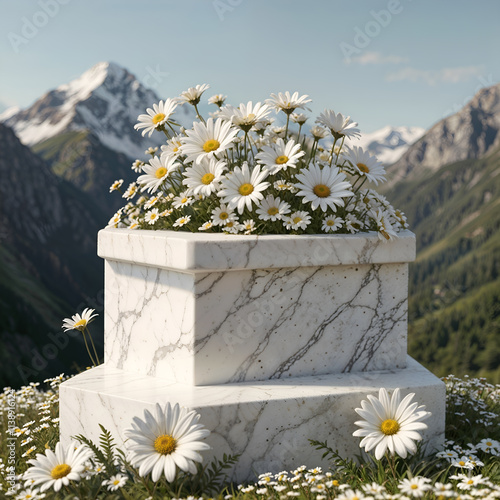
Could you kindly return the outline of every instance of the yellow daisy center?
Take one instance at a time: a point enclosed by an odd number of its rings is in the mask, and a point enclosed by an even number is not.
[[[155,172],[155,174],[156,178],[160,179],[164,177],[166,175],[167,171],[168,170],[164,167],[159,167]]]
[[[462,461],[460,461],[457,463],[461,466],[465,466],[465,462],[461,460]]]
[[[176,450],[177,443],[176,439],[169,435],[161,435],[155,439],[154,444],[154,449],[162,455],[167,455],[172,453]]]
[[[279,213],[279,211],[277,207],[270,207],[267,212],[270,216],[275,215]]]
[[[486,442],[486,444],[488,447],[492,447],[493,445],[493,443],[491,442]]]
[[[241,195],[243,196],[247,196],[251,194],[254,190],[254,189],[253,185],[249,183],[245,183],[240,186],[238,190]]]
[[[120,481],[115,479],[113,482],[113,486],[114,484],[115,486],[119,484]]]
[[[226,227],[231,228],[234,226],[234,222],[233,221],[229,221],[226,225]]]
[[[162,113],[159,113],[155,115],[152,120],[155,125],[164,120],[166,116],[166,115]]]
[[[333,480],[332,482],[333,486],[339,486],[339,484],[338,480]]]
[[[369,173],[369,169],[366,164],[362,163],[357,163],[357,166],[360,171],[364,173]]]
[[[279,165],[287,163],[289,160],[289,158],[287,156],[283,155],[276,157],[275,163]]]
[[[52,479],[60,479],[68,475],[71,471],[72,470],[70,466],[66,464],[61,464],[56,466],[52,469],[51,474]]]
[[[185,196],[183,199],[182,197],[181,203],[183,203],[183,204],[187,202],[188,200]]]
[[[330,219],[331,220],[327,220],[326,223],[326,225],[331,227],[332,226],[335,224],[335,221]]]
[[[220,146],[220,142],[215,139],[210,139],[205,142],[203,146],[203,150],[208,153],[217,150]]]
[[[157,214],[156,213],[152,213],[150,216],[151,220],[155,219],[157,216]]]
[[[414,489],[418,489],[418,485],[416,484],[412,484],[411,487],[411,489],[416,490]]]
[[[230,215],[226,212],[222,212],[219,214],[219,218],[222,220],[224,220],[228,218],[229,216]]]
[[[294,218],[293,219],[294,224],[297,224],[302,221],[302,218],[298,216]]]
[[[397,433],[400,429],[400,426],[398,422],[392,419],[388,419],[383,421],[380,427],[380,429],[384,435],[393,435]]]
[[[75,329],[81,329],[85,328],[86,324],[87,324],[87,320],[85,319],[81,319],[75,323],[74,326]]]
[[[331,190],[328,186],[321,184],[317,184],[319,185],[314,186],[313,191],[315,195],[321,198],[327,197],[331,194]]]
[[[471,479],[469,479],[467,483],[468,484],[472,484],[475,482]]]
[[[202,176],[201,181],[204,185],[208,185],[209,184],[213,181],[215,177],[214,174],[210,173],[207,173]]]

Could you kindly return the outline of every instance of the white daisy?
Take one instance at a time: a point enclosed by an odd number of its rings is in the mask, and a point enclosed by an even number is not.
[[[16,494],[16,500],[37,500],[45,498],[46,494],[44,493],[40,493],[40,490],[37,488],[32,489],[32,487],[21,492]]]
[[[220,94],[216,94],[208,99],[208,103],[210,104],[214,104],[218,106],[220,108],[224,103],[227,98],[227,96]]]
[[[245,106],[244,102],[240,104],[239,108],[235,108],[231,119],[232,123],[236,126],[247,132],[258,122],[267,116],[271,111],[267,105],[263,105],[259,102],[254,105],[250,100]]]
[[[178,104],[170,98],[165,101],[161,101],[157,104],[154,104],[152,109],[147,107],[146,114],[139,115],[138,120],[139,121],[134,127],[136,130],[145,129],[141,132],[144,137],[147,132],[150,137],[155,130],[161,130],[174,112]]]
[[[323,113],[320,114],[316,121],[318,123],[327,127],[335,138],[340,138],[344,136],[348,138],[359,138],[361,134],[358,128],[356,128],[358,124],[352,121],[349,116],[345,117],[340,113],[337,114],[332,110],[325,109]]]
[[[404,459],[408,453],[415,453],[417,448],[414,441],[419,441],[423,437],[416,431],[428,428],[426,424],[421,421],[430,416],[430,412],[424,411],[425,406],[418,406],[417,402],[410,404],[415,394],[410,392],[401,402],[399,388],[395,389],[390,400],[386,389],[380,388],[378,398],[368,394],[368,401],[364,400],[361,403],[361,408],[354,409],[364,420],[354,422],[360,428],[352,434],[363,438],[359,444],[367,452],[375,448],[375,457],[379,461],[387,450],[393,455],[396,453]]]
[[[237,222],[237,220],[230,220],[222,227],[223,231],[229,233],[236,234],[242,230],[243,230],[243,225]]]
[[[275,174],[281,170],[285,170],[289,167],[295,168],[298,161],[305,153],[301,148],[300,144],[296,144],[294,140],[290,139],[286,144],[283,139],[279,138],[274,146],[275,147],[263,146],[261,151],[254,157],[269,170],[271,174]]]
[[[103,481],[102,484],[103,486],[107,486],[108,491],[115,491],[125,485],[128,479],[126,475],[121,474],[117,474],[112,476],[107,480]]]
[[[182,136],[176,136],[172,138],[167,140],[167,144],[166,145],[162,145],[161,148],[162,154],[164,154],[176,157],[180,156],[181,152],[181,148],[182,144],[181,139]]]
[[[322,230],[326,232],[334,232],[341,227],[344,222],[341,218],[334,215],[333,215],[326,217],[323,221],[322,226]]]
[[[220,206],[213,210],[212,213],[213,224],[217,226],[223,226],[229,222],[236,220],[236,216],[233,211],[224,204]]]
[[[373,219],[377,226],[379,239],[383,241],[391,241],[398,237],[397,233],[390,222],[390,216],[387,211],[380,208],[375,211],[373,210],[369,212],[370,217]]]
[[[180,96],[175,100],[182,105],[186,103],[189,103],[193,105],[197,105],[200,101],[201,96],[210,86],[207,84],[203,84],[201,85],[197,85],[188,89],[188,90],[182,92]]]
[[[249,220],[246,220],[242,223],[243,227],[242,229],[244,230],[245,234],[251,234],[255,229],[255,221],[251,219],[247,219]]]
[[[212,228],[214,224],[212,221],[208,221],[204,223],[197,229],[200,231],[205,231]]]
[[[187,137],[182,137],[182,143],[181,150],[183,154],[187,155],[186,161],[200,163],[205,158],[209,159],[223,152],[230,147],[232,141],[238,132],[238,130],[233,128],[230,122],[224,122],[219,117],[215,122],[211,117],[206,124],[194,122],[192,130],[186,130]]]
[[[158,147],[157,146],[153,147],[150,146],[146,151],[145,149],[145,154],[148,155],[155,156],[156,152],[158,151]]]
[[[139,173],[142,171],[142,167],[144,164],[144,162],[138,159],[133,162],[131,167],[132,169],[135,173]]]
[[[191,205],[194,201],[192,197],[188,195],[187,191],[181,193],[177,196],[174,197],[172,201],[172,206],[177,209],[183,207]]]
[[[237,208],[239,214],[242,214],[246,205],[248,210],[252,210],[252,203],[256,203],[264,197],[262,193],[270,184],[269,182],[263,182],[269,172],[263,168],[262,172],[259,165],[250,170],[247,162],[244,162],[242,167],[235,167],[234,171],[230,175],[223,178],[221,182],[221,190],[216,194],[223,199],[223,202],[228,204],[230,208]]]
[[[117,180],[110,186],[109,191],[110,192],[120,189],[124,181],[123,179],[118,179],[120,180]]]
[[[121,221],[121,214],[122,213],[118,212],[113,215],[113,216],[108,222],[108,226],[112,226],[117,227],[117,226]]]
[[[345,226],[348,231],[353,234],[359,232],[362,227],[362,223],[352,214],[348,213],[345,218]]]
[[[308,118],[305,114],[299,113],[292,113],[290,117],[293,122],[298,124],[301,126],[306,122]]]
[[[143,170],[145,174],[138,177],[137,181],[143,186],[143,190],[147,189],[149,193],[154,193],[168,177],[172,172],[180,167],[180,164],[176,162],[174,157],[170,157],[166,155],[162,155],[161,157],[155,157],[150,160],[148,164],[143,165]]]
[[[79,445],[75,442],[71,442],[65,450],[59,441],[55,448],[55,452],[49,449],[45,450],[45,455],[41,454],[37,454],[37,458],[28,460],[32,466],[24,473],[24,479],[26,479],[26,486],[34,486],[41,485],[42,492],[52,487],[56,492],[60,490],[63,485],[68,486],[70,481],[79,481],[85,468],[84,464],[93,454],[91,450],[85,446]]]
[[[210,433],[202,424],[198,424],[200,415],[195,412],[182,408],[177,404],[172,407],[168,402],[163,409],[158,402],[155,407],[154,416],[148,409],[144,410],[144,419],[134,417],[131,429],[126,429],[125,434],[128,439],[125,444],[131,453],[131,461],[132,465],[139,468],[139,474],[142,478],[151,472],[153,481],[158,482],[163,472],[168,482],[174,481],[177,467],[186,472],[195,474],[197,470],[194,462],[202,462],[202,456],[197,452],[210,449],[209,445],[198,440],[207,437]]]
[[[290,204],[282,200],[278,197],[275,198],[273,195],[269,195],[261,201],[256,211],[260,219],[265,221],[268,220],[274,221],[282,219],[282,217],[290,212]]]
[[[81,315],[77,313],[78,314],[73,315],[71,319],[67,318],[64,319],[62,327],[65,331],[72,330],[76,330],[83,331],[87,326],[98,314],[92,314],[96,311],[94,309],[84,308]]]
[[[362,500],[366,499],[366,496],[359,490],[355,490],[347,488],[343,490],[343,491],[339,496],[338,494],[337,500]]]
[[[177,219],[173,225],[173,227],[181,227],[188,223],[190,221],[191,217],[191,215],[186,215],[188,216],[184,216]]]
[[[329,131],[326,129],[320,126],[317,125],[312,127],[310,131],[313,138],[317,140],[317,141],[326,137],[329,135]]]
[[[407,478],[400,481],[398,486],[401,492],[411,495],[413,497],[421,497],[425,495],[428,490],[432,489],[432,486],[429,484],[431,480],[424,477],[416,476],[408,480]]]
[[[151,208],[159,201],[159,197],[157,196],[153,196],[155,197],[151,197],[144,205],[144,208],[147,209]]]
[[[311,220],[311,216],[307,212],[303,211],[298,211],[293,213],[288,217],[283,217],[283,223],[287,229],[295,230],[299,229],[305,229],[310,224]]]
[[[158,208],[152,208],[154,209],[147,211],[144,217],[144,221],[151,225],[154,225],[160,217]]]
[[[433,485],[432,489],[436,496],[436,497],[440,498],[449,497],[455,496],[455,495],[452,489],[452,484],[448,483],[445,483],[437,482]]]
[[[266,102],[269,106],[274,107],[278,112],[281,110],[287,114],[291,114],[294,110],[298,108],[307,109],[305,104],[312,102],[308,95],[303,95],[299,97],[299,93],[295,92],[291,95],[289,91],[287,91],[284,93],[279,92],[278,94],[272,93],[270,99],[267,99]]]
[[[338,206],[344,206],[344,197],[352,196],[351,184],[345,180],[347,176],[336,167],[326,166],[322,168],[318,165],[312,164],[308,169],[302,169],[296,178],[300,182],[294,186],[299,189],[298,196],[302,196],[304,200],[311,203],[313,210],[319,207],[325,212],[329,206],[334,212]]]
[[[195,164],[185,169],[183,184],[188,186],[195,195],[200,194],[208,196],[219,188],[219,184],[226,169],[226,163],[221,160],[217,160],[212,158],[212,159],[203,161],[199,164]]]
[[[122,197],[127,199],[128,200],[133,198],[134,197],[138,190],[138,186],[137,186],[136,182],[132,182],[128,187],[124,194],[123,193]],[[146,164],[142,163],[141,164],[141,169],[142,171],[142,167]]]
[[[343,158],[351,164],[359,175],[364,176],[371,182],[375,183],[377,186],[379,181],[385,181],[385,170],[382,164],[378,161],[376,157],[363,150],[362,147],[353,146],[352,149],[348,149],[343,155]]]

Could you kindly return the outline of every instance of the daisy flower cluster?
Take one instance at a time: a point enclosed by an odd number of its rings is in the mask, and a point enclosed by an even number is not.
[[[139,117],[135,128],[142,131],[142,135],[160,133],[165,134],[165,145],[147,150],[149,160],[136,160],[131,167],[140,176],[126,188],[120,179],[113,183],[109,190],[120,192],[127,202],[109,221],[109,226],[148,229],[167,229],[196,232],[200,231],[239,234],[314,234],[327,233],[350,234],[375,231],[383,242],[396,238],[399,231],[407,228],[406,216],[372,188],[385,180],[385,167],[372,155],[354,143],[361,136],[356,124],[350,117],[326,108],[307,132],[304,124],[311,118],[304,113],[311,100],[308,96],[289,92],[273,94],[264,102],[247,102],[236,106],[226,103],[226,96],[217,94],[207,100],[216,108],[206,119],[199,114],[198,105],[209,85],[203,84],[189,89],[177,97],[156,103]],[[178,106],[194,106],[198,119],[189,130],[176,124],[175,115]]]

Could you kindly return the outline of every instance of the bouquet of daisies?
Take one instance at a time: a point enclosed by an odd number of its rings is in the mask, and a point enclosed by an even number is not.
[[[165,134],[166,142],[160,148],[149,148],[151,159],[147,162],[136,160],[131,167],[141,175],[122,192],[121,181],[116,181],[109,190],[119,190],[129,202],[114,215],[108,225],[117,227],[215,232],[238,234],[302,234],[376,232],[382,240],[392,240],[400,230],[407,228],[406,217],[381,195],[367,185],[376,185],[385,179],[385,169],[376,158],[355,145],[350,144],[361,135],[351,118],[327,109],[317,117],[314,125],[304,133],[307,116],[302,113],[311,99],[307,96],[289,92],[274,94],[264,103],[243,103],[236,107],[225,103],[226,96],[215,95],[207,100],[217,108],[206,120],[199,114],[198,103],[209,85],[198,85],[183,92],[179,97],[156,103],[139,117],[135,128],[150,136],[156,131]],[[190,130],[180,126],[175,121],[176,107],[184,105],[193,105],[197,118]],[[280,112],[284,114],[279,127],[275,121]]]

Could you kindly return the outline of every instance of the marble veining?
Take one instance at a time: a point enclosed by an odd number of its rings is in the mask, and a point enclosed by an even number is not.
[[[65,443],[73,436],[82,433],[98,443],[99,423],[110,430],[121,448],[124,442],[123,430],[129,426],[133,416],[142,415],[144,408],[152,408],[156,402],[176,402],[201,413],[201,422],[213,432],[206,440],[213,448],[204,458],[221,457],[223,453],[242,454],[233,472],[233,480],[242,481],[251,478],[253,470],[257,473],[290,470],[303,464],[310,467],[327,464],[321,461],[321,453],[313,449],[307,439],[326,440],[344,456],[353,456],[360,453],[359,439],[352,436],[357,418],[354,410],[368,394],[377,394],[379,386],[391,390],[399,386],[404,394],[415,391],[417,401],[433,413],[428,422],[429,429],[422,434],[428,447],[440,447],[444,438],[445,387],[442,382],[409,357],[406,369],[400,370],[376,371],[352,374],[334,374],[265,381],[256,383],[247,382],[197,387],[186,384],[172,383],[157,378],[135,375],[105,366],[87,371],[61,384],[61,437]]]

